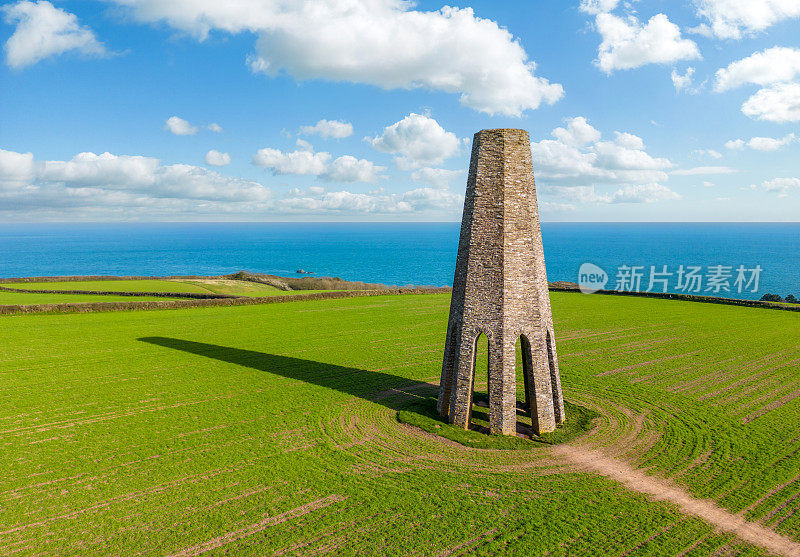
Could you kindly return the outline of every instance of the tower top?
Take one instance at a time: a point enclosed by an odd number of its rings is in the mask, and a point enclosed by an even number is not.
[[[486,135],[499,135],[510,138],[519,139],[528,139],[529,135],[528,131],[523,129],[507,128],[499,128],[497,129],[485,129],[477,132],[473,135],[476,139],[481,136]]]

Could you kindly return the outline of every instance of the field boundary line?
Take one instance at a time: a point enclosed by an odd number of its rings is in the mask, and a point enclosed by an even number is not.
[[[800,312],[800,304],[788,305],[758,300],[750,300],[709,296],[685,294],[652,292],[627,291],[605,290],[599,290],[593,294],[605,295],[660,299],[727,305],[756,308],[780,310],[794,312]],[[581,294],[583,293],[576,287],[555,286],[551,284],[549,287],[549,292],[559,292]]]
[[[243,296],[224,294],[209,293],[163,292],[158,292],[110,291],[80,290],[64,290],[30,289],[16,288],[0,286],[0,291],[5,292],[28,293],[51,294],[94,295],[104,296],[147,297],[176,298],[199,299],[221,299],[238,298]]]
[[[682,488],[656,476],[650,476],[621,460],[607,456],[600,451],[561,444],[553,448],[553,453],[563,457],[585,470],[593,472],[618,482],[631,491],[647,495],[653,500],[674,503],[682,513],[700,518],[721,530],[735,535],[742,540],[765,549],[774,554],[789,556],[800,556],[800,543],[782,535],[760,524],[749,521],[722,508],[710,500],[696,498]]]
[[[439,294],[449,293],[451,289],[411,289],[400,288],[398,289],[372,290],[346,290],[320,293],[255,297],[245,297],[205,298],[199,299],[120,302],[84,302],[20,305],[0,305],[0,315],[38,314],[45,313],[85,313],[134,310],[179,309],[203,307],[245,306],[313,300],[320,300],[378,296]]]
[[[170,557],[187,557],[200,555],[257,533],[270,526],[282,523],[345,500],[348,497],[337,495],[330,495],[276,515],[268,517],[258,522],[236,531],[228,533],[197,545],[189,547],[175,553],[170,554]]]

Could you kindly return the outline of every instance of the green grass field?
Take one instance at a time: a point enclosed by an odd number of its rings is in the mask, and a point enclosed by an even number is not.
[[[20,305],[43,304],[70,303],[101,302],[119,302],[142,301],[151,301],[155,299],[167,300],[173,298],[156,298],[141,296],[90,295],[82,294],[36,293],[18,292],[0,291],[0,305]]]
[[[189,280],[106,280],[84,281],[48,282],[24,282],[3,284],[2,286],[13,288],[41,290],[72,290],[134,292],[154,292],[220,294],[251,296],[261,296],[278,294],[283,292],[272,286],[250,282],[219,279]]]
[[[610,480],[580,470],[538,443],[518,450],[484,450],[460,446],[398,422],[395,416],[436,395],[449,303],[448,295],[405,295],[220,308],[58,315],[13,315],[0,318],[0,554],[169,555],[417,554],[542,555],[762,555],[761,551],[664,502],[654,502]],[[552,299],[565,399],[600,413],[594,429],[581,439],[732,511],[800,540],[800,316],[791,312],[650,299],[554,293]]]

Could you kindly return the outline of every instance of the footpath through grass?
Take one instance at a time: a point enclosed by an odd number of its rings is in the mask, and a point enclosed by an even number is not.
[[[449,295],[407,295],[308,301],[286,304],[160,311],[0,316],[0,554],[126,555],[216,552],[240,555],[457,553],[535,555],[625,554],[630,555],[757,555],[761,552],[664,503],[652,502],[600,476],[577,472],[539,443],[524,451],[467,448],[397,421],[398,409],[424,427],[425,411],[408,404],[435,398],[449,304]],[[556,293],[551,296],[566,400],[598,413],[587,439],[722,506],[798,539],[800,516],[800,315],[787,312],[648,299]],[[480,376],[475,389],[486,388]]]

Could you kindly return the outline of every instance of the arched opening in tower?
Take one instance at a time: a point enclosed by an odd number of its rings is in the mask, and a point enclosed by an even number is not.
[[[489,363],[489,340],[485,333],[480,333],[475,342],[473,367],[472,404],[471,414],[468,428],[480,431],[488,431],[489,425],[489,400],[488,385]]]
[[[533,417],[536,412],[536,399],[535,384],[533,380],[533,365],[531,343],[527,336],[521,334],[516,343],[515,348],[516,398],[517,423],[516,427],[517,433],[529,436],[533,434]]]

